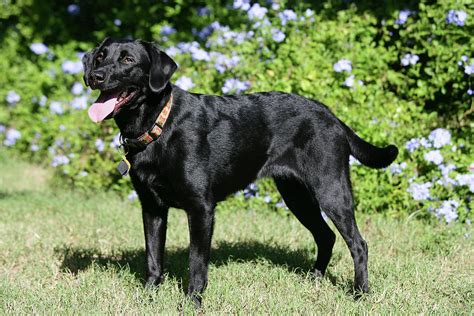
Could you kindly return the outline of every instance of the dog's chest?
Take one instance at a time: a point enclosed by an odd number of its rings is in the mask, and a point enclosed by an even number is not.
[[[134,186],[137,191],[150,191],[157,195],[164,202],[169,206],[180,208],[185,204],[186,196],[179,188],[183,186],[177,186],[175,182],[177,170],[171,170],[167,163],[162,161],[154,156],[150,157],[137,157],[130,159],[131,165],[130,175]]]

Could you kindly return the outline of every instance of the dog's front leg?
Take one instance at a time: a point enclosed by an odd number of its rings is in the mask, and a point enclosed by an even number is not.
[[[145,237],[146,247],[147,275],[146,286],[159,285],[163,280],[163,261],[166,236],[167,220],[168,209],[164,207],[158,208],[156,206],[152,209],[143,205],[142,215],[143,219]]]
[[[208,267],[210,255],[211,242],[214,222],[214,207],[201,207],[203,208],[188,211],[188,222],[190,233],[190,243],[189,256],[190,274],[188,290],[188,294],[195,304],[198,309],[201,305],[201,296],[207,285],[208,279]]]

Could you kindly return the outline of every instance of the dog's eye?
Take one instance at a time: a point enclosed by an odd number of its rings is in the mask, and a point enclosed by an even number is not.
[[[105,53],[101,52],[96,56],[96,61],[100,63],[101,62],[102,62],[104,58],[104,54]]]
[[[133,58],[129,56],[125,56],[122,60],[123,63],[129,64],[134,62],[134,59]]]

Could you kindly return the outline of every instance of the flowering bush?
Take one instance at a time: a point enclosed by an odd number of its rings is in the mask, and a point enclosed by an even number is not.
[[[398,186],[407,187],[406,191],[417,204],[419,208],[425,210],[448,223],[459,218],[464,220],[470,217],[470,211],[474,205],[472,198],[474,191],[474,164],[468,160],[472,157],[463,140],[458,140],[458,143],[454,143],[449,130],[438,128],[430,133],[428,137],[414,138],[407,141],[405,145],[406,163],[392,165],[389,169],[392,179]]]
[[[230,0],[219,5],[209,0],[196,5],[184,5],[182,1],[148,4],[124,4],[120,8],[112,1],[74,3],[66,5],[24,2],[7,6],[0,16],[0,24],[7,30],[1,40],[0,66],[8,71],[8,76],[0,76],[0,140],[3,146],[56,169],[58,174],[76,187],[87,189],[110,188],[123,192],[132,200],[136,199],[127,178],[122,178],[115,170],[120,135],[112,120],[98,126],[88,120],[85,110],[98,95],[83,86],[81,57],[106,36],[137,38],[156,41],[181,66],[173,79],[178,86],[191,92],[225,94],[277,90],[295,93],[322,101],[361,136],[376,144],[396,143],[402,151],[397,162],[385,170],[374,171],[361,166],[351,157],[353,183],[359,210],[387,212],[392,215],[415,212],[447,222],[468,220],[471,216],[473,186],[472,124],[472,76],[474,72],[473,39],[470,33],[474,24],[472,6],[469,1],[443,1],[430,5],[424,0],[415,7],[382,7],[366,2],[350,3],[337,1],[309,6],[289,6],[286,1]],[[282,211],[284,206],[271,181],[263,180],[234,197],[233,204],[247,201],[269,204]],[[37,12],[36,17],[24,12]]]

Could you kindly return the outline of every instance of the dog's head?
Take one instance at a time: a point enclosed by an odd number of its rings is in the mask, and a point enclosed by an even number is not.
[[[124,40],[113,40],[107,37],[100,45],[84,55],[83,59],[85,84],[102,92],[99,97],[89,110],[89,117],[96,123],[114,116],[125,107],[134,105],[141,96],[152,93],[159,94],[166,86],[177,67],[176,63],[166,54],[158,49],[154,44],[142,41]]]

